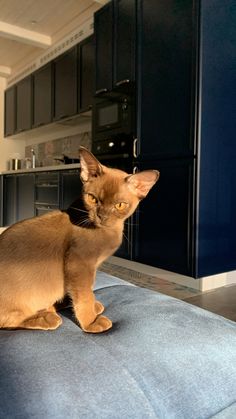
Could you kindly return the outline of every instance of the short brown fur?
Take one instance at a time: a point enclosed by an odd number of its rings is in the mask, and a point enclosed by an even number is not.
[[[112,325],[111,320],[101,314],[104,310],[103,305],[94,298],[93,287],[97,268],[106,259],[116,251],[122,241],[124,222],[135,210],[140,200],[145,197],[148,192],[158,179],[160,173],[156,171],[147,171],[132,175],[116,169],[110,169],[100,164],[88,150],[80,148],[81,168],[81,178],[83,182],[83,194],[84,202],[88,212],[87,219],[94,224],[94,228],[89,228],[73,225],[67,214],[57,211],[17,223],[6,230],[0,237],[0,328],[16,329],[18,328],[52,330],[60,326],[62,322],[54,307],[55,303],[62,300],[67,293],[71,297],[76,318],[84,332],[97,333],[110,329]]]

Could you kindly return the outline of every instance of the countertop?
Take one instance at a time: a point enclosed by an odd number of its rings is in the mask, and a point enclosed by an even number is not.
[[[10,170],[2,171],[1,170],[0,175],[13,174],[18,174],[31,173],[47,171],[67,170],[74,169],[79,169],[80,167],[80,163],[76,163],[72,164],[63,164],[51,166],[37,167],[33,169],[33,168],[28,169]]]

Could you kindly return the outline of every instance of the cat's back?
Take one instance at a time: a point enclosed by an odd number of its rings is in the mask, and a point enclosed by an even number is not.
[[[68,215],[59,211],[53,211],[44,215],[21,221],[11,226],[0,235],[0,262],[5,252],[14,252],[18,249],[21,249],[22,255],[27,253],[26,250],[31,250],[44,247],[49,249],[50,246],[57,247],[61,247],[65,241],[69,238],[72,226],[69,219]]]

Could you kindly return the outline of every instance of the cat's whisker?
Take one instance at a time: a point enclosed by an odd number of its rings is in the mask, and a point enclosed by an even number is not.
[[[83,210],[75,207],[69,207],[69,209],[73,209],[79,211],[79,212],[83,212],[88,214],[88,211],[87,210]]]
[[[128,244],[130,244],[130,242],[128,238],[123,231],[123,235],[125,239],[126,239]]]

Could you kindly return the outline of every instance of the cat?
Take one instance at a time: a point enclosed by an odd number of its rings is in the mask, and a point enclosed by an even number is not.
[[[92,153],[81,146],[79,152],[81,165],[80,176],[83,184],[82,193],[85,209],[84,214],[87,218],[84,225],[80,226],[71,223],[69,215],[62,211],[56,210],[46,214],[19,222],[11,226],[0,235],[0,328],[13,329],[32,329],[53,330],[60,326],[62,320],[55,308],[55,303],[62,300],[65,295],[70,295],[76,319],[83,331],[90,333],[98,333],[106,331],[112,327],[111,320],[101,315],[104,310],[103,304],[95,299],[93,288],[97,267],[116,251],[121,244],[125,219],[132,215],[139,203],[148,193],[159,177],[159,172],[154,170],[148,170],[131,175],[118,169],[109,168],[101,164]]]

